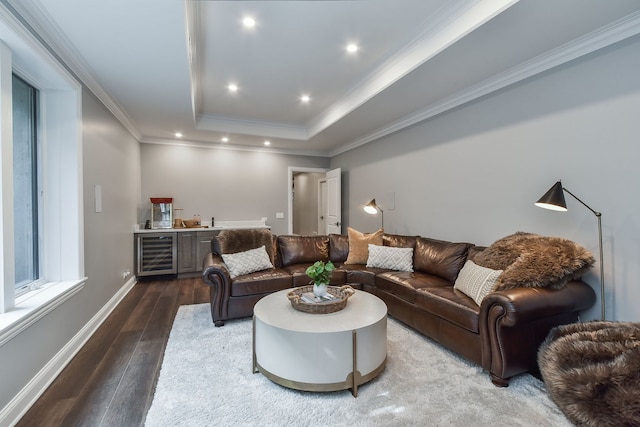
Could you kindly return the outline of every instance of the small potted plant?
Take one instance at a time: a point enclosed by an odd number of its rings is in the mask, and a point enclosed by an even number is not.
[[[331,273],[335,270],[335,267],[331,261],[323,262],[325,261],[317,261],[312,265],[307,268],[305,272],[312,280],[314,285],[314,294],[317,296],[322,296],[326,294],[327,290],[327,285],[329,284],[330,280]]]

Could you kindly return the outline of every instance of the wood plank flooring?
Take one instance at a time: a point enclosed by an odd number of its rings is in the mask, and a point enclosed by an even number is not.
[[[134,287],[47,390],[18,423],[17,427],[38,426],[122,426],[130,427],[143,425],[147,411],[151,403],[169,333],[179,305],[209,303],[209,290],[200,277],[184,279],[139,282]]]

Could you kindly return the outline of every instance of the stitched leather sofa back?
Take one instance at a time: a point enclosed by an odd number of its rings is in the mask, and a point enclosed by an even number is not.
[[[277,237],[277,242],[279,250],[282,267],[286,267],[293,264],[311,264],[317,261],[321,260],[325,261],[329,259],[329,240],[328,236],[304,236],[282,235]]]
[[[461,269],[466,261],[469,247],[472,245],[468,243],[457,243],[421,237],[417,237],[416,246],[414,253],[414,270],[435,275],[447,280],[453,285]]]
[[[264,245],[272,263],[277,266],[278,262],[275,247],[275,236],[267,229],[236,229],[232,230],[223,230],[216,236],[212,239],[211,244],[212,253],[216,255],[229,254],[247,251],[248,250],[258,248]]]

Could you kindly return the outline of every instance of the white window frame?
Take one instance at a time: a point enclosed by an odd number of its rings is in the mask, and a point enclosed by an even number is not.
[[[82,152],[81,85],[27,29],[4,7],[0,7],[0,129],[0,242],[2,249],[0,260],[0,275],[2,282],[0,293],[0,346],[80,291],[86,280],[84,273],[82,170]],[[39,118],[42,184],[40,202],[42,235],[39,242],[41,255],[40,266],[42,285],[16,298],[15,289],[13,222],[13,157],[11,81],[14,72],[40,91]]]

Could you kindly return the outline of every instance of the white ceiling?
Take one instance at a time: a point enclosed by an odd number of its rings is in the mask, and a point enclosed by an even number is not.
[[[326,1],[59,0],[7,0],[142,143],[183,143],[319,155],[334,155],[416,123],[631,36],[640,33],[640,0],[391,0]],[[249,31],[240,23],[246,14],[255,17],[257,26]],[[361,47],[355,55],[347,54],[344,47],[354,41]],[[233,95],[225,89],[229,82],[238,83],[239,91]],[[307,93],[312,101],[304,105],[298,98]],[[268,149],[262,145],[265,140],[272,141]],[[178,141],[174,132],[185,135]]]

